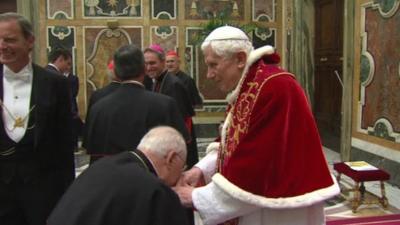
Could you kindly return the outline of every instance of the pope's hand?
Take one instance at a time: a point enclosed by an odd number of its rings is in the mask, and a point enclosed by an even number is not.
[[[193,168],[183,173],[182,174],[177,184],[177,186],[185,186],[189,185],[193,187],[201,186],[205,184],[205,183],[202,171],[197,167],[193,167]]]
[[[194,187],[187,185],[183,185],[185,186],[176,186],[172,188],[177,194],[179,197],[182,205],[188,208],[193,208],[192,195],[192,193],[194,189]]]

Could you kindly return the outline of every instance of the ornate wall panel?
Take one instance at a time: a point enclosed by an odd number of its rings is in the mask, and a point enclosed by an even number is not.
[[[162,48],[166,51],[171,50],[176,50],[176,47],[179,46],[178,39],[178,30],[176,26],[154,26],[152,27],[151,28],[151,44],[160,44]]]
[[[233,24],[244,25],[252,23],[258,26],[249,35],[257,47],[267,44],[274,45],[282,55],[282,60],[286,59],[283,49],[284,40],[282,0],[267,1],[257,0],[250,1],[238,0],[233,1],[223,0],[190,0],[186,1],[168,0],[67,0],[63,1],[51,0],[38,0],[40,4],[38,25],[41,33],[47,33],[46,38],[39,37],[41,45],[47,48],[47,51],[40,51],[41,64],[46,64],[46,52],[56,46],[63,46],[73,51],[74,57],[74,68],[80,79],[80,88],[78,100],[81,117],[85,117],[88,100],[93,90],[100,88],[108,83],[106,66],[116,48],[123,44],[134,43],[144,48],[153,43],[157,43],[167,50],[174,49],[178,51],[182,62],[182,68],[194,78],[204,99],[204,106],[197,111],[206,112],[199,115],[212,115],[207,112],[224,112],[226,103],[225,94],[221,93],[212,81],[206,79],[206,68],[202,54],[200,50],[198,38],[208,19],[223,16],[230,17]]]
[[[220,97],[225,95],[221,92],[220,92],[215,83],[207,79],[206,78],[207,72],[207,68],[204,62],[204,58],[201,53],[200,46],[196,45],[196,40],[197,34],[198,36],[202,29],[191,27],[186,28],[186,45],[185,58],[188,72],[195,75],[194,78],[198,86],[199,91],[201,95],[205,100],[206,104],[205,104],[207,111],[214,112],[219,111],[223,112],[225,110],[224,106],[224,98]]]
[[[112,59],[114,51],[120,46],[133,43],[138,46],[142,46],[142,32],[140,27],[121,27],[113,30],[106,27],[84,27],[85,47],[85,70],[87,86],[88,95],[90,95],[92,91],[104,86],[109,83],[107,64]]]
[[[153,19],[176,19],[177,8],[176,1],[178,0],[152,0],[152,12],[151,14]]]
[[[275,21],[275,10],[276,10],[274,6],[276,2],[275,0],[270,1],[262,0],[254,0],[252,1],[253,3],[253,16],[252,14],[253,21],[260,21],[271,22]]]
[[[84,17],[119,17],[123,18],[136,17],[141,17],[142,13],[141,12],[141,0],[82,0],[83,8],[83,13]]]
[[[399,9],[400,1],[396,0],[389,0],[387,1],[371,1],[361,2],[360,7],[360,27],[359,31],[360,43],[359,70],[356,69],[355,94],[357,105],[355,116],[356,125],[355,130],[362,135],[355,136],[364,139],[368,141],[377,142],[385,146],[399,148],[400,138],[400,106],[399,102],[400,98],[400,56],[399,52],[400,46],[400,11]]]
[[[75,43],[76,38],[75,36],[76,32],[76,28],[72,26],[48,26],[47,29],[47,52],[51,52],[53,49],[60,48],[64,48],[70,50],[73,56],[73,61],[75,66],[76,64],[76,41]],[[76,67],[74,67],[72,72],[76,73]]]
[[[257,48],[267,45],[275,46],[276,40],[276,32],[277,32],[275,28],[256,28],[253,33],[253,37],[252,35],[253,40],[253,44],[255,48]]]
[[[222,14],[228,15],[232,18],[240,20],[244,20],[244,0],[231,1],[223,0],[193,0],[189,1],[185,1],[185,18],[188,19],[202,20],[206,19],[210,19],[224,15]]]
[[[47,17],[53,19],[72,19],[74,16],[74,10],[73,12],[74,7],[73,3],[75,3],[71,0],[66,0],[62,1],[56,0],[47,0]]]

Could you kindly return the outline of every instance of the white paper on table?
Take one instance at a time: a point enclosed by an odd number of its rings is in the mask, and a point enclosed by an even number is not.
[[[365,171],[374,170],[378,170],[378,168],[364,161],[353,161],[351,162],[345,162],[345,164],[349,166],[351,169],[359,171]]]

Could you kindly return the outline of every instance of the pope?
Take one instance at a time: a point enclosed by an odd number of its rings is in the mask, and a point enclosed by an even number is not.
[[[305,94],[294,75],[278,67],[279,57],[272,46],[265,46],[255,50],[246,34],[240,29],[229,26],[222,26],[210,33],[201,46],[208,69],[207,78],[213,80],[221,91],[228,93],[227,115],[221,133],[221,141],[212,143],[208,147],[208,154],[190,170],[184,173],[175,189],[184,205],[197,210],[205,225],[224,224],[256,225],[267,224],[279,225],[284,224],[303,225],[324,224],[324,201],[340,193],[338,185],[330,173],[323,152],[315,121]]]

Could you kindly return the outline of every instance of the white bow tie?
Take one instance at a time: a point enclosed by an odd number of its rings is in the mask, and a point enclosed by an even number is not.
[[[9,70],[5,70],[4,72],[4,76],[6,80],[10,82],[13,81],[19,81],[17,80],[24,81],[29,81],[30,75],[27,71],[25,71],[18,73],[14,73],[13,71]]]

